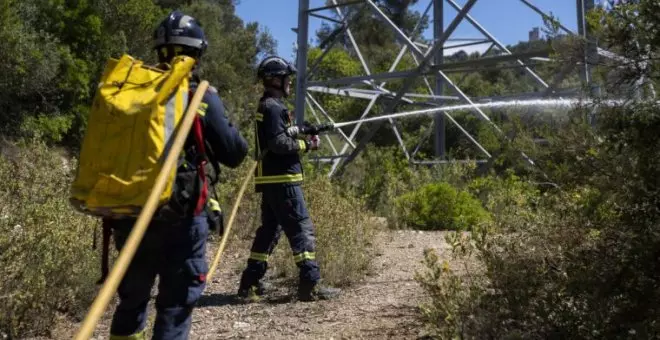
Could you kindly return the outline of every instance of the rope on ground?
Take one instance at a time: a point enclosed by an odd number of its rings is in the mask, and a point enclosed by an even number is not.
[[[202,81],[199,85],[177,132],[172,147],[165,160],[163,167],[157,177],[156,182],[145,205],[140,214],[113,268],[86,316],[74,340],[85,340],[90,338],[98,322],[108,305],[127,269],[143,237],[148,225],[156,209],[159,198],[164,190],[167,179],[175,165],[194,120],[198,108],[209,85],[208,81]]]
[[[219,264],[221,256],[224,250],[227,241],[230,234],[231,228],[235,219],[238,208],[241,202],[247,186],[254,174],[258,162],[255,161],[252,166],[248,169],[248,173],[245,178],[239,191],[233,206],[229,220],[220,244],[212,264],[208,272],[207,277],[207,283],[210,283],[213,276]]]

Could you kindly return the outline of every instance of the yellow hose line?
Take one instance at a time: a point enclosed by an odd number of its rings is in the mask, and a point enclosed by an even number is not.
[[[157,207],[158,199],[164,190],[167,178],[175,165],[194,120],[196,112],[209,85],[208,81],[202,81],[199,85],[176,134],[172,147],[158,176],[150,195],[135,224],[113,268],[87,314],[79,331],[74,340],[86,340],[90,338],[99,320],[115,292],[127,269],[143,237],[148,225]]]
[[[230,234],[231,228],[235,219],[238,208],[239,207],[247,186],[254,174],[258,162],[255,161],[248,171],[248,173],[245,178],[236,198],[233,206],[229,220],[220,244],[215,256],[212,264],[207,275],[207,284],[210,284],[212,278],[215,272],[220,261],[221,256],[223,252],[227,241]]]

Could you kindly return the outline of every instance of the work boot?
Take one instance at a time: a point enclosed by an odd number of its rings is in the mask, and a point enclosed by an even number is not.
[[[311,301],[324,300],[328,300],[337,297],[341,291],[340,289],[336,288],[321,286],[318,284],[311,282],[301,282],[299,286],[298,293],[298,300],[307,302]]]
[[[237,295],[248,302],[257,302],[261,300],[264,295],[265,295],[266,291],[271,290],[272,285],[268,283],[259,281],[257,285],[254,285],[246,287],[239,287],[238,293]]]

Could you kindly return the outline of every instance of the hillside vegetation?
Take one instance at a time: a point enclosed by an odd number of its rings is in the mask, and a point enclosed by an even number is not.
[[[620,105],[583,104],[569,110],[548,108],[484,109],[485,113],[504,130],[507,140],[469,111],[454,111],[451,116],[478,139],[493,156],[486,164],[411,165],[405,158],[388,123],[339,179],[327,180],[327,167],[306,160],[305,192],[319,237],[319,258],[328,282],[342,286],[353,285],[369,272],[375,226],[372,216],[385,217],[390,228],[457,231],[447,235],[455,263],[443,263],[432,250],[424,253],[425,270],[415,276],[429,299],[419,310],[430,335],[445,339],[652,338],[660,334],[660,268],[660,189],[656,175],[660,160],[660,109],[655,102],[629,101]],[[174,7],[200,18],[211,44],[201,63],[201,76],[218,89],[230,118],[254,148],[252,116],[262,89],[256,82],[254,64],[277,47],[276,39],[256,23],[245,23],[235,15],[235,0],[172,1],[128,0],[67,1],[5,0],[0,6],[0,37],[2,41],[0,73],[0,260],[0,335],[17,338],[48,335],[57,316],[80,320],[92,301],[100,273],[98,220],[75,212],[68,204],[68,192],[96,83],[107,58],[127,53],[152,63],[151,39],[156,23]],[[604,84],[601,98],[629,98],[631,85],[637,84],[645,95],[653,94],[648,85],[658,85],[658,54],[660,46],[660,5],[652,0],[623,1],[609,11],[598,9],[589,14],[589,24],[601,47],[627,58],[627,62],[601,58],[593,60],[595,80]],[[537,83],[511,61],[501,69],[460,70],[448,74],[467,96],[479,98],[542,90]],[[374,16],[367,13],[350,29],[372,73],[387,72],[399,51],[393,33]],[[535,62],[530,68],[549,80],[569,63],[576,63],[584,45],[578,38],[558,34],[549,21],[547,39],[507,47],[513,52],[549,48],[553,62]],[[349,37],[343,33],[316,70],[316,80],[366,74]],[[358,119],[369,101],[314,93],[315,97],[337,122]],[[237,239],[250,240],[258,223],[259,196],[248,189],[234,229]],[[447,122],[447,157],[454,159],[475,159],[483,157],[457,127]],[[223,169],[219,190],[224,211],[228,211],[252,160],[248,160],[236,170]],[[397,1],[378,1],[389,17],[418,39],[423,40],[413,29],[420,15]],[[419,116],[397,121],[402,140],[412,151],[433,119]],[[277,274],[295,281],[295,268],[284,240],[277,250]],[[325,25],[316,33],[317,44],[333,34],[339,26]],[[431,139],[420,147],[417,158],[430,157],[434,151]],[[408,53],[395,69],[414,70],[416,63]],[[480,56],[459,51],[444,62],[467,60]],[[562,88],[581,85],[575,72],[558,85]],[[309,49],[309,66],[323,53],[318,46]],[[374,105],[373,115],[381,114],[389,102],[383,98]],[[421,77],[410,91],[429,93]],[[401,80],[387,83],[390,91],[401,89]],[[537,164],[531,167],[520,155],[522,150]],[[460,271],[451,270],[457,262],[463,264]],[[367,123],[357,139],[372,127]],[[326,142],[322,152],[331,152]]]

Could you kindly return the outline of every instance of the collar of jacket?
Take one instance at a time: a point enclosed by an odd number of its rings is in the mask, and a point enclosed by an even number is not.
[[[266,98],[273,98],[281,102],[283,102],[283,96],[275,92],[279,92],[279,90],[268,88],[267,87],[264,91],[263,96],[261,96],[265,99]]]

